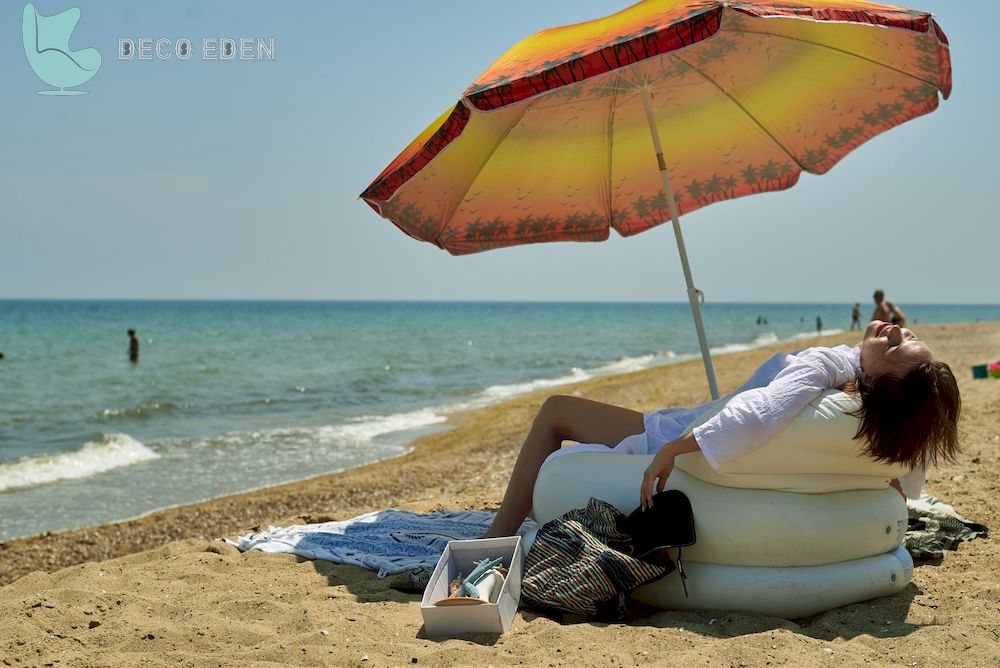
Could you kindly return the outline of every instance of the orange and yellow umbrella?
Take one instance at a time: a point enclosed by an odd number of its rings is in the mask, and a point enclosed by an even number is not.
[[[952,88],[948,41],[930,14],[861,0],[755,2],[731,0],[646,0],[605,18],[542,31],[515,45],[483,73],[448,110],[401,152],[360,196],[409,235],[459,255],[519,244],[566,240],[595,242],[608,238],[611,227],[628,237],[671,219],[674,223],[700,339],[710,365],[677,217],[717,201],[792,187],[803,171],[822,175],[857,146],[884,131],[935,109]]]

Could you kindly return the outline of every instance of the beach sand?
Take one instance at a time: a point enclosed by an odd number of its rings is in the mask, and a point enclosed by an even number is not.
[[[793,621],[736,611],[679,612],[639,610],[627,623],[559,622],[524,609],[517,614],[510,633],[431,641],[423,635],[418,595],[399,593],[385,580],[358,568],[258,552],[242,553],[214,539],[275,525],[341,519],[389,506],[421,511],[450,508],[496,509],[523,434],[546,393],[537,393],[452,418],[455,429],[421,438],[409,455],[338,474],[166,511],[126,522],[0,544],[0,663],[8,665],[132,666],[413,665],[703,665],[714,666],[819,665],[999,665],[1000,653],[1000,549],[992,539],[970,541],[936,565],[919,565],[910,584],[899,595],[847,606],[811,618]],[[956,372],[963,395],[962,454],[957,462],[931,470],[926,490],[952,504],[962,515],[996,529],[1000,523],[1000,380],[972,380],[970,367],[1000,357],[1000,324],[922,325],[917,331]],[[669,405],[693,405],[708,398],[700,359],[673,365],[561,387],[558,391],[647,411]],[[723,392],[739,385],[762,360],[786,345],[717,356],[716,369]],[[815,343],[857,342],[856,333],[815,338]]]

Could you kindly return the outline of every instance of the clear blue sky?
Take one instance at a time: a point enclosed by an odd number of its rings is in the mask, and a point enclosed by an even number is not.
[[[600,300],[685,301],[681,271],[669,224],[633,238],[594,244],[545,244],[456,257],[407,237],[375,214],[356,196],[415,135],[456,100],[466,86],[511,44],[539,29],[603,16],[627,5],[609,0],[287,2],[135,2],[120,0],[36,0],[39,13],[51,15],[75,5],[83,11],[70,47],[96,47],[104,57],[101,71],[73,98],[36,95],[46,87],[29,68],[19,37],[23,2],[0,1],[0,97],[0,298],[146,298]],[[876,286],[897,302],[1000,302],[1000,227],[996,210],[998,74],[989,0],[913,0],[913,7],[933,11],[951,40],[955,92],[937,111],[870,141],[821,178],[805,174],[793,190],[709,206],[682,219],[696,284],[714,301],[867,301]],[[200,59],[201,39],[215,36],[276,38],[275,62],[207,62]],[[197,52],[189,62],[118,61],[118,38],[192,38]]]

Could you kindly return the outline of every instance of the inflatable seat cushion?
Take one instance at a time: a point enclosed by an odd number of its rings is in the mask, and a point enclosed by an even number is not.
[[[718,476],[738,475],[742,480],[738,487],[754,486],[763,489],[787,488],[786,484],[775,486],[767,481],[770,475],[832,475],[869,476],[887,481],[906,474],[910,469],[902,465],[878,461],[863,454],[863,442],[853,438],[858,428],[859,419],[848,414],[860,405],[858,398],[839,390],[828,390],[811,402],[784,428],[759,447],[722,466],[718,471],[713,470],[700,452],[679,456],[676,465],[691,475],[705,479],[700,473],[712,476],[711,483],[720,484]],[[687,429],[687,433],[708,420],[725,407],[720,406],[699,416]],[[761,476],[758,486],[746,476]]]

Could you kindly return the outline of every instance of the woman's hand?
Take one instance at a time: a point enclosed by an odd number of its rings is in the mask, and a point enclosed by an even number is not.
[[[641,506],[643,510],[653,506],[652,498],[656,492],[660,492],[664,490],[667,479],[674,468],[675,455],[668,446],[664,446],[655,456],[651,463],[644,472],[641,490]]]
[[[699,447],[693,434],[688,434],[678,439],[666,444],[661,448],[645,471],[640,492],[640,504],[643,509],[652,507],[654,494],[664,490],[667,480],[673,470],[676,456],[682,454],[698,451]]]

